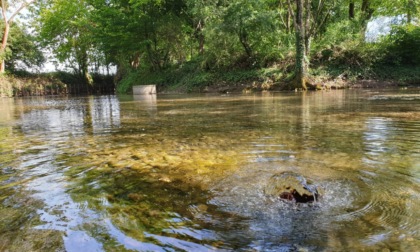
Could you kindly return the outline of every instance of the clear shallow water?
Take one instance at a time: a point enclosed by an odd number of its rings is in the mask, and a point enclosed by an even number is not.
[[[77,251],[295,251],[378,250],[382,249],[416,251],[420,244],[420,92],[416,89],[400,91],[347,90],[326,92],[214,96],[103,96],[97,97],[0,99],[0,250]],[[284,171],[295,171],[314,181],[322,193],[322,200],[311,206],[289,204],[263,194],[271,176]]]

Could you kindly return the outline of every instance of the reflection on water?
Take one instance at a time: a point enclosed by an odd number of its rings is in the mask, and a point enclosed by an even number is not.
[[[13,118],[13,114],[15,103],[14,105],[14,100],[5,98],[1,98],[3,99],[0,99],[0,122],[8,122],[12,120]]]
[[[420,246],[420,109],[413,98],[416,90],[399,93],[343,90],[330,92],[221,96],[114,96],[59,98],[41,97],[1,101],[0,130],[0,217],[0,250],[20,250],[43,251],[64,249],[68,251],[198,251],[227,250],[284,251],[313,250],[394,250],[413,251]],[[263,194],[271,175],[293,170],[314,181],[322,195],[321,201],[308,206],[291,204]]]

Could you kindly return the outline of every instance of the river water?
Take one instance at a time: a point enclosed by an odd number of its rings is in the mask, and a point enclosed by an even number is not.
[[[196,95],[43,97],[0,99],[0,251],[296,251],[383,250],[416,251],[420,245],[420,89],[402,90],[346,90],[300,93],[269,93],[245,95]],[[285,171],[292,171],[312,180],[321,192],[321,200],[311,205],[293,204],[263,193],[272,176]]]

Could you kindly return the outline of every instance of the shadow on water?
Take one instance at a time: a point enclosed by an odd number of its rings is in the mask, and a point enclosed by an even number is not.
[[[119,97],[113,96],[62,98],[34,98],[10,100],[1,108],[0,127],[0,163],[1,219],[0,249],[6,249],[86,251],[148,251],[210,251],[214,250],[271,251],[377,250],[386,249],[411,251],[419,246],[420,158],[420,112],[411,100],[394,98],[390,101],[369,91],[336,91],[298,94],[269,94],[246,96],[175,96]],[[310,205],[291,204],[263,193],[271,176],[285,171],[294,171],[313,181],[323,194],[319,201]]]

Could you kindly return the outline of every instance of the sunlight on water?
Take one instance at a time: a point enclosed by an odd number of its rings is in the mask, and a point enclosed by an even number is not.
[[[418,90],[392,91],[343,90],[339,91],[304,93],[268,93],[252,95],[212,96],[191,95],[157,96],[42,97],[0,100],[0,217],[0,250],[49,251],[53,250],[80,251],[220,251],[243,250],[247,251],[354,250],[392,250],[415,251],[420,245],[420,108],[417,104]],[[272,176],[287,171],[293,171],[312,181],[321,195],[318,201],[307,205],[288,202],[264,193]]]

